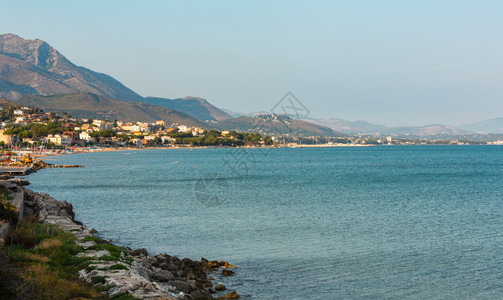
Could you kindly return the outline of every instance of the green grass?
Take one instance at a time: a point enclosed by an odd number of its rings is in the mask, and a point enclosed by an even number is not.
[[[103,285],[99,285],[95,287],[97,291],[102,292],[107,292],[112,288],[116,286],[116,285],[112,283],[112,284]]]
[[[129,270],[129,268],[122,264],[115,264],[111,266],[110,269],[111,270],[121,270],[119,269],[125,270]]]
[[[110,255],[104,255],[98,258],[99,260],[108,261],[117,261],[121,260],[117,257]]]
[[[118,295],[117,295],[111,298],[111,299],[116,300],[135,300],[140,299],[135,297],[132,295],[124,294],[120,294]]]
[[[121,247],[119,247],[117,246],[104,243],[97,243],[97,244],[86,249],[89,250],[95,250],[97,251],[102,250],[106,250],[110,252],[110,255],[120,259],[121,255],[119,255],[123,252],[127,252]]]
[[[86,273],[88,273],[96,269],[96,266],[89,266],[85,267],[85,269]]]
[[[91,279],[92,283],[95,284],[99,284],[97,283],[103,284],[105,283],[105,279],[109,276],[93,276]]]
[[[106,242],[104,240],[99,238],[95,236],[91,236],[93,235],[89,236],[86,236],[83,241],[85,242],[90,241],[92,241],[96,243],[102,243]]]

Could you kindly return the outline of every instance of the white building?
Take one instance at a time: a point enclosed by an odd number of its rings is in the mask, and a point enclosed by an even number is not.
[[[189,131],[190,129],[190,128],[184,125],[181,125],[177,126],[179,130],[179,132],[183,132],[184,133]]]
[[[92,139],[88,132],[87,131],[85,132],[81,132],[79,135],[79,139],[83,140],[88,141]]]
[[[56,145],[67,147],[71,146],[71,141],[72,143],[71,137],[64,136],[58,135],[49,135],[46,140]]]
[[[122,126],[122,129],[129,132],[139,132],[141,131],[141,127],[137,125],[125,125],[127,126]]]
[[[163,143],[170,143],[176,141],[176,139],[168,136],[161,136],[161,139]]]

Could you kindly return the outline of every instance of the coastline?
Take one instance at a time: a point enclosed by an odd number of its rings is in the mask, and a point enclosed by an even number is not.
[[[0,185],[8,187],[17,197],[22,199],[18,212],[25,219],[35,216],[42,224],[52,224],[61,227],[64,231],[73,235],[78,246],[82,247],[82,252],[78,253],[75,257],[89,259],[89,264],[79,271],[79,278],[87,282],[91,282],[102,289],[106,287],[107,296],[128,295],[141,299],[239,299],[239,294],[233,290],[226,290],[224,277],[233,275],[235,267],[224,261],[208,260],[204,258],[198,261],[185,258],[181,259],[167,254],[150,255],[144,248],[134,250],[130,248],[117,246],[96,235],[97,231],[93,229],[89,230],[83,223],[76,220],[72,204],[65,201],[59,201],[44,193],[38,193],[22,186],[16,179],[7,181],[0,181]],[[104,278],[99,282],[95,283],[96,278]],[[28,185],[27,181],[22,181],[24,185]]]
[[[264,146],[260,147],[252,146],[240,147],[218,146],[198,146],[176,147],[147,147],[137,148],[133,147],[113,148],[100,148],[100,150],[92,151],[72,151],[66,152],[44,153],[31,153],[32,156],[37,159],[41,159],[56,156],[72,154],[92,153],[101,152],[109,152],[132,151],[157,150],[168,150],[191,149],[259,149],[280,149],[303,148],[321,148],[344,147],[374,147],[378,145],[348,144],[301,144],[299,145],[293,145],[289,146],[285,145],[279,146]]]

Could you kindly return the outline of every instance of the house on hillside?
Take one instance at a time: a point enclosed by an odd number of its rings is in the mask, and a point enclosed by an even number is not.
[[[87,131],[83,131],[85,132],[81,132],[79,135],[79,139],[86,141],[90,141],[92,139],[91,137]]]
[[[56,145],[66,147],[70,147],[72,142],[71,139],[71,137],[59,135],[60,134],[55,135],[49,134],[46,139],[47,141]]]
[[[63,132],[62,136],[65,137],[69,137],[71,140],[71,144],[74,144],[75,142],[75,133],[72,131],[66,131],[64,132]]]

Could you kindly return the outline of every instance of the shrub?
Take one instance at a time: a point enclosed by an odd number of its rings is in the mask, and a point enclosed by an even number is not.
[[[8,234],[6,240],[7,244],[12,244],[19,245],[26,249],[30,249],[34,247],[36,244],[36,238],[33,233],[33,231],[28,227],[18,225],[17,227]]]

